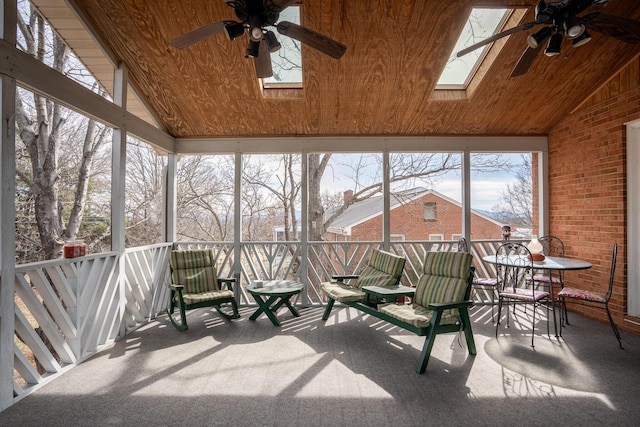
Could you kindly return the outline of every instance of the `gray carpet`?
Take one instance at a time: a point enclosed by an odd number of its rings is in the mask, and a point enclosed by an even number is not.
[[[255,308],[241,308],[242,319],[231,322],[222,320],[215,311],[203,308],[189,314],[190,330],[180,333],[162,316],[0,413],[1,426],[163,426],[171,424],[201,426],[331,426],[506,425],[576,426],[595,425],[635,425],[640,424],[640,337],[622,332],[625,349],[621,351],[609,326],[573,314],[561,340],[546,335],[546,321],[539,322],[534,349],[530,346],[530,322],[523,312],[508,330],[502,324],[496,340],[488,306],[471,309],[478,355],[469,357],[463,337],[456,334],[438,336],[426,374],[420,376],[413,371],[424,339],[349,308],[336,307],[327,323],[321,320],[322,308],[301,309],[301,318],[293,318],[285,308],[279,314],[283,327],[274,327],[263,315],[256,322],[247,320]]]

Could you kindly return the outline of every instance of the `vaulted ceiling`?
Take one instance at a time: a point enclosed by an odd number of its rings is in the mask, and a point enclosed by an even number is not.
[[[236,18],[233,9],[222,0],[68,0],[77,16],[81,17],[115,61],[125,65],[142,101],[156,118],[162,128],[175,137],[335,136],[514,135],[538,135],[548,133],[551,127],[578,106],[620,69],[640,54],[640,44],[629,44],[592,31],[592,42],[575,49],[566,39],[561,54],[554,57],[538,56],[526,75],[511,78],[510,74],[526,46],[526,36],[535,30],[519,32],[495,44],[489,55],[496,60],[481,70],[467,93],[435,91],[436,83],[472,7],[489,6],[521,6],[527,9],[519,23],[533,21],[535,0],[449,0],[445,1],[399,0],[358,1],[350,0],[302,0],[301,24],[347,45],[346,55],[337,60],[303,45],[304,88],[296,97],[270,97],[263,94],[251,60],[245,58],[246,38],[230,41],[220,33],[182,50],[169,45],[170,40],[195,28],[217,21]],[[604,7],[591,7],[585,13],[597,10],[640,20],[640,3],[636,0],[613,0]],[[64,30],[64,20],[49,16],[53,24],[73,47],[73,33]],[[45,16],[48,1],[36,0]],[[89,51],[76,47],[79,57],[89,56]]]

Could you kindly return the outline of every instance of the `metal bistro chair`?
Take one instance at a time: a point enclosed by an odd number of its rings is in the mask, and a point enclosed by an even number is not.
[[[612,293],[614,279],[617,254],[617,242],[613,247],[608,288],[606,292],[601,292],[581,289],[570,287],[566,287],[561,290],[558,295],[561,306],[566,310],[566,300],[569,299],[579,303],[585,303],[589,305],[599,306],[605,308],[609,321],[611,327],[619,343],[620,348],[622,349],[621,337],[611,315],[609,307],[609,303]],[[560,336],[562,331],[562,322],[560,328]]]
[[[498,319],[496,323],[496,338],[498,334],[498,329],[501,322],[501,312],[503,304],[507,303],[507,328],[509,325],[510,317],[508,308],[509,304],[513,304],[514,315],[517,305],[533,305],[532,324],[532,337],[531,346],[534,347],[535,325],[537,308],[543,307],[552,312],[556,334],[557,330],[554,304],[549,289],[550,285],[544,283],[540,284],[548,289],[538,290],[539,285],[533,278],[533,264],[531,253],[526,246],[519,243],[509,242],[501,245],[496,252],[496,263],[498,275],[499,290],[498,309]],[[549,336],[549,319],[547,315],[547,333]]]
[[[498,285],[497,278],[493,277],[482,278],[477,276],[477,271],[474,267],[474,271],[475,271],[472,282],[472,287],[479,295],[479,289],[490,290],[491,304],[491,310],[492,322],[495,322],[495,298],[497,293]],[[470,253],[469,246],[466,238],[462,237],[458,241],[458,252]],[[485,303],[475,305],[487,305]]]
[[[559,257],[565,257],[565,249],[563,241],[560,238],[550,235],[539,237],[538,240],[542,245],[543,249],[542,253],[546,256]],[[551,283],[550,290],[552,292],[555,285],[561,290],[564,288],[564,270],[538,270],[534,275],[534,280],[539,283]],[[561,321],[567,320],[566,309],[560,311]]]
[[[467,241],[465,237],[461,237],[458,239],[457,248],[457,252],[468,253],[470,253],[469,246]]]

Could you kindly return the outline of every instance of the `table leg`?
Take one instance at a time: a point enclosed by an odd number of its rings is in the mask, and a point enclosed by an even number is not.
[[[282,304],[286,305],[289,309],[290,312],[296,317],[300,317],[300,314],[295,307],[291,304],[290,299],[293,295],[289,295],[289,296],[284,297],[275,305],[279,308]]]
[[[266,300],[258,295],[253,295],[259,307],[250,317],[250,320],[256,320],[260,314],[264,313],[271,321],[275,326],[281,326],[279,321],[270,307],[278,298],[277,296],[272,296]]]

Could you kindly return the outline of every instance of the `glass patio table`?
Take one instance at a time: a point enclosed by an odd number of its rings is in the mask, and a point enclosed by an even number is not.
[[[540,261],[533,261],[533,269],[550,270],[579,270],[591,268],[592,264],[586,261],[573,258],[546,256],[544,260]],[[482,262],[493,264],[500,264],[510,266],[518,266],[518,264],[514,263],[514,260],[518,259],[518,257],[501,257],[497,260],[495,255],[490,255],[482,258]]]

